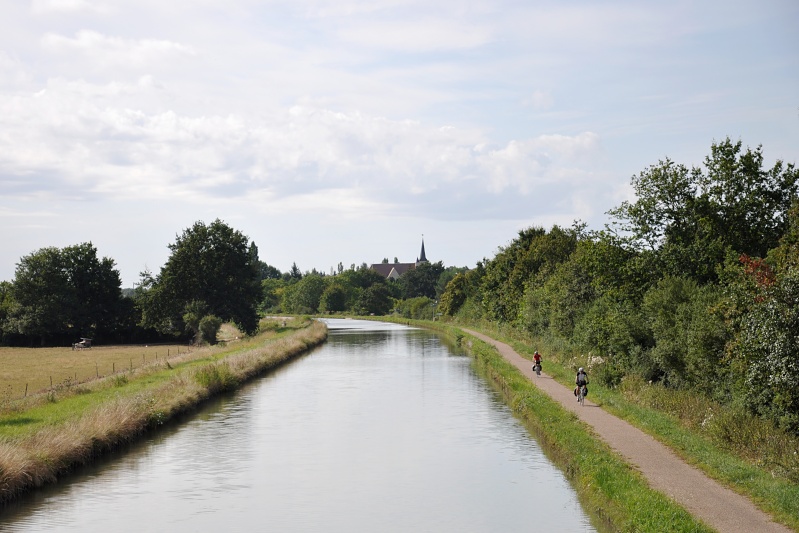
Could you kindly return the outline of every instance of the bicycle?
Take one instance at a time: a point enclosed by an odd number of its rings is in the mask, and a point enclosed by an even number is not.
[[[538,362],[533,365],[533,370],[539,377],[541,374],[541,366],[540,362]]]
[[[587,389],[586,385],[582,385],[577,387],[577,399],[581,406],[584,406],[585,396],[587,393]]]

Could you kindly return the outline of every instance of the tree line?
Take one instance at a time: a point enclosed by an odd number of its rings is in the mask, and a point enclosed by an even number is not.
[[[636,200],[623,202],[609,212],[611,223],[598,231],[576,221],[572,227],[528,227],[493,256],[468,269],[423,262],[397,280],[387,279],[365,265],[302,273],[295,263],[286,273],[260,260],[256,244],[220,220],[207,224],[198,221],[175,238],[168,260],[158,273],[143,272],[136,289],[123,291],[113,259],[99,256],[91,243],[37,250],[19,261],[13,281],[0,283],[0,339],[3,344],[58,345],[91,336],[107,343],[183,339],[214,340],[220,323],[231,321],[247,334],[256,332],[260,316],[277,313],[308,314],[324,313],[389,314],[431,319],[439,315],[496,322],[594,356],[593,378],[613,387],[629,376],[677,388],[695,390],[757,414],[794,433],[799,433],[799,396],[794,392],[799,368],[799,177],[796,166],[779,161],[765,169],[762,148],[751,149],[729,139],[713,144],[702,166],[690,168],[665,158],[631,178]]]
[[[357,314],[383,315],[393,311],[415,318],[433,318],[437,299],[443,292],[448,280],[463,269],[445,268],[442,262],[422,263],[398,280],[386,279],[364,264],[345,269],[341,263],[328,275],[314,270],[302,273],[295,263],[286,273],[260,260],[257,245],[240,232],[218,219],[211,223],[197,222],[177,236],[175,242],[168,245],[171,254],[157,275],[145,270],[134,289],[122,290],[120,276],[111,257],[99,257],[97,249],[90,242],[62,248],[48,247],[35,251],[19,260],[13,282],[0,282],[0,342],[5,345],[46,346],[68,345],[83,337],[92,338],[102,343],[172,341],[178,339],[214,342],[222,322],[233,322],[247,335],[256,332],[261,315],[279,313],[306,314],[347,312]]]
[[[596,357],[593,378],[613,387],[630,375],[670,387],[691,389],[767,418],[793,433],[799,433],[799,394],[795,393],[799,370],[799,174],[794,166],[778,160],[772,168],[764,168],[762,148],[750,149],[728,139],[714,144],[701,167],[690,168],[667,159],[645,169],[631,180],[637,198],[610,211],[611,223],[601,230],[589,231],[583,223],[563,228],[527,228],[493,257],[454,277],[441,297],[440,312],[465,319],[495,321]]]

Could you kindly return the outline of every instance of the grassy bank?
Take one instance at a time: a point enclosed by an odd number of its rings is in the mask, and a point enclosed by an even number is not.
[[[226,346],[196,351],[148,365],[132,372],[117,374],[56,391],[49,391],[8,405],[0,418],[0,501],[8,501],[25,492],[55,480],[76,465],[89,463],[97,456],[162,424],[179,413],[187,411],[217,393],[235,388],[244,382],[308,350],[326,340],[327,330],[323,323],[304,321],[285,328],[268,328],[264,334]]]
[[[760,420],[748,420],[743,424],[741,414],[684,391],[674,391],[642,382],[627,381],[617,388],[609,389],[594,383],[591,389],[592,400],[610,412],[648,433],[672,449],[685,460],[703,470],[711,477],[749,498],[779,522],[799,531],[799,484],[796,480],[799,441],[767,427]],[[591,367],[589,358],[571,353],[567,347],[520,338],[514,330],[489,324],[469,324],[470,328],[480,331],[510,345],[520,354],[531,359],[535,348],[544,354],[546,372],[564,385],[571,386],[575,369],[579,366]],[[416,322],[419,326],[436,328],[457,335],[456,325],[437,322]]]
[[[584,507],[611,529],[618,531],[659,533],[663,531],[700,532],[713,531],[662,494],[649,488],[643,477],[623,461],[606,445],[595,437],[585,425],[539,389],[501,356],[493,347],[465,333],[456,327],[445,323],[388,319],[396,322],[436,329],[458,340],[471,354],[479,371],[499,390],[517,417],[522,420],[550,457],[567,476],[577,491]]]
[[[770,424],[732,407],[722,406],[690,391],[672,390],[638,380],[625,380],[618,388],[605,388],[595,381],[591,389],[592,400],[608,411],[646,432],[675,451],[677,455],[704,471],[708,475],[737,492],[747,496],[764,511],[794,530],[799,530],[799,440],[773,428]],[[570,386],[577,366],[591,367],[592,361],[586,356],[572,353],[567,346],[553,345],[520,337],[514,330],[483,324],[469,326],[510,345],[520,354],[531,359],[535,348],[544,354],[546,372],[565,385]]]

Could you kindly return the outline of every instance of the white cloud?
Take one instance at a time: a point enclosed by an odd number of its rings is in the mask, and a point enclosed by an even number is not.
[[[192,47],[167,40],[151,39],[143,39],[135,40],[105,35],[99,32],[88,30],[81,30],[72,38],[53,33],[46,33],[41,40],[41,44],[44,49],[52,53],[65,54],[81,53],[94,61],[103,65],[123,66],[128,65],[136,67],[146,66],[155,63],[170,61],[177,57],[195,55],[196,51]]]
[[[106,105],[100,97],[149,91],[149,83],[95,85],[84,81],[74,82],[56,79],[38,94],[18,97],[0,107],[6,119],[6,135],[0,137],[0,174],[6,177],[4,194],[94,196],[136,199],[182,198],[194,202],[212,202],[221,197],[249,201],[253,194],[267,194],[272,201],[310,203],[312,198],[321,198],[329,207],[331,198],[337,198],[336,205],[362,209],[374,203],[383,211],[412,211],[417,203],[472,202],[488,194],[530,194],[541,184],[578,180],[588,167],[579,167],[599,152],[598,137],[590,132],[574,136],[548,136],[512,141],[503,146],[491,146],[478,130],[430,126],[413,120],[395,121],[384,118],[298,105],[270,117],[246,117],[239,115],[186,116],[170,111],[155,113]],[[344,191],[349,191],[349,202],[343,201]],[[18,185],[8,187],[12,176]]]
[[[456,50],[473,48],[488,44],[492,39],[492,33],[489,28],[476,23],[466,23],[444,19],[435,19],[431,18],[411,21],[376,21],[356,26],[346,27],[337,33],[342,40],[361,46],[375,47],[404,52],[422,52],[446,50]]]
[[[99,0],[32,0],[31,5],[31,12],[35,15],[40,15],[50,13],[69,12],[92,11],[103,12],[105,9]]]

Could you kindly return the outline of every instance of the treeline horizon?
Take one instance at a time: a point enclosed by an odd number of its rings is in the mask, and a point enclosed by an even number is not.
[[[787,431],[799,435],[799,400],[794,383],[799,373],[799,174],[795,166],[778,160],[771,168],[764,168],[762,146],[752,149],[727,139],[713,144],[702,166],[690,168],[665,158],[631,178],[636,198],[609,211],[612,222],[596,231],[577,221],[571,228],[525,228],[512,242],[470,268],[423,262],[396,280],[386,279],[366,265],[302,273],[295,263],[286,273],[260,260],[255,243],[220,220],[195,223],[170,244],[171,255],[158,274],[144,272],[137,287],[123,291],[113,260],[99,257],[90,242],[64,248],[44,248],[20,259],[13,282],[0,282],[0,340],[3,344],[54,345],[94,336],[108,343],[203,338],[201,322],[233,321],[244,333],[255,333],[260,316],[277,313],[386,315],[392,313],[411,318],[451,317],[463,321],[491,321],[576,352],[595,355],[592,378],[614,388],[629,376],[676,389],[689,389],[766,418]]]

